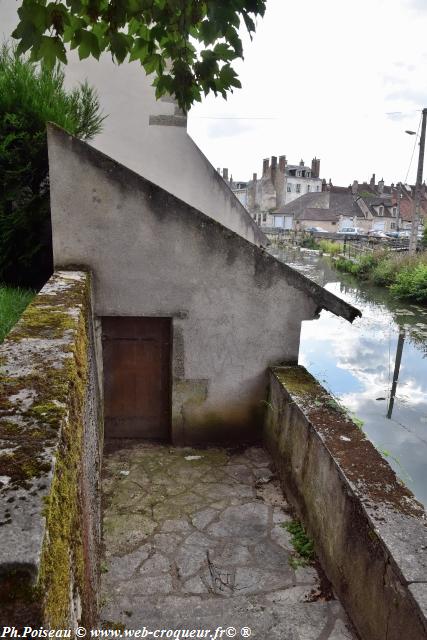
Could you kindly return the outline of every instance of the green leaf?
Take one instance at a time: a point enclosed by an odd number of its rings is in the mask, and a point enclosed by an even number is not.
[[[132,42],[132,38],[124,33],[118,32],[114,33],[114,32],[110,34],[109,39],[110,44],[109,48],[114,58],[120,63],[122,63],[130,51],[131,46]]]
[[[85,30],[81,30],[81,42],[78,48],[79,58],[82,59],[89,57],[91,54],[97,59],[99,59],[101,53],[98,39],[96,35],[91,31]]]
[[[52,70],[57,60],[58,60],[66,64],[67,60],[64,46],[62,42],[58,37],[42,36],[40,40],[40,46],[36,49],[33,48],[31,58],[34,60],[40,60],[44,66]]]

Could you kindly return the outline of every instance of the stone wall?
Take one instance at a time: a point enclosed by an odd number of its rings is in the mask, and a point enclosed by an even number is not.
[[[98,580],[98,551],[100,539],[100,515],[99,482],[101,455],[102,429],[92,327],[90,280],[88,273],[77,271],[62,271],[55,273],[29,306],[0,348],[0,626],[43,625],[54,628],[74,628],[80,623],[90,626],[96,620]]]
[[[321,563],[363,640],[425,640],[427,636],[427,526],[425,511],[411,493],[396,477],[395,473],[352,420],[302,366],[274,368],[270,375],[270,394],[265,430],[265,442],[274,459],[281,480],[287,495],[315,542],[315,548]]]

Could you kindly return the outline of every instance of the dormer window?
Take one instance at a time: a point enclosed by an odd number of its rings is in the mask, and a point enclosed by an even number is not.
[[[392,212],[392,216],[395,217],[396,217],[397,213],[397,207],[393,207]]]

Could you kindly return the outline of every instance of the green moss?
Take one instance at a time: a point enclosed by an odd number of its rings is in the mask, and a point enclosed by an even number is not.
[[[33,593],[42,594],[43,610],[41,614],[44,624],[50,628],[65,628],[69,625],[70,583],[74,585],[85,601],[84,564],[80,494],[80,479],[83,441],[83,416],[87,377],[87,328],[86,321],[89,311],[89,282],[83,286],[80,281],[54,295],[37,296],[6,340],[15,345],[10,353],[19,348],[19,342],[25,338],[60,339],[70,330],[74,332],[71,346],[52,345],[55,353],[61,348],[58,359],[51,364],[31,353],[33,371],[20,377],[9,376],[6,357],[2,360],[4,370],[0,375],[0,436],[10,442],[11,453],[0,457],[0,474],[13,478],[7,488],[25,487],[30,488],[34,479],[50,471],[53,463],[44,459],[46,448],[55,447],[54,473],[43,511],[46,521],[47,534],[44,541],[38,583]],[[20,407],[19,401],[9,399],[24,390],[32,392],[33,402],[30,407]],[[6,418],[12,414],[19,416],[22,422],[16,423]],[[68,310],[77,306],[80,312],[78,316],[70,314]]]
[[[68,407],[69,411],[68,419],[64,422],[49,499],[45,508],[46,523],[49,534],[45,541],[42,558],[40,578],[40,586],[46,594],[44,612],[46,621],[53,628],[61,628],[67,624],[69,613],[69,586],[73,579],[75,586],[81,595],[85,591],[81,508],[79,496],[79,479],[82,455],[84,398],[87,379],[87,330],[85,320],[81,315],[73,351],[74,357],[66,361],[65,366],[70,387]]]
[[[52,427],[59,428],[67,412],[66,407],[62,404],[51,402],[46,402],[36,405],[34,405],[28,410],[27,415],[31,416]]]
[[[311,395],[318,395],[320,387],[307,372],[305,369],[299,366],[291,366],[287,367],[277,367],[273,369],[274,374],[282,385],[292,394],[299,396],[310,394]]]

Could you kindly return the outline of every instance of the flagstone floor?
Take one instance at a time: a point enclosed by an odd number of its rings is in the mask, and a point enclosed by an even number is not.
[[[262,448],[254,447],[240,450],[208,449],[199,450],[123,442],[105,455],[103,487],[104,497],[104,540],[105,552],[102,568],[102,619],[104,626],[116,629],[145,629],[153,633],[142,637],[203,637],[208,638],[249,637],[261,640],[350,640],[356,637],[342,607],[332,594],[313,566],[301,566],[284,525],[293,518],[272,471],[270,458]],[[177,635],[177,630],[196,630],[199,635]],[[164,630],[163,635],[153,635],[156,630]]]

